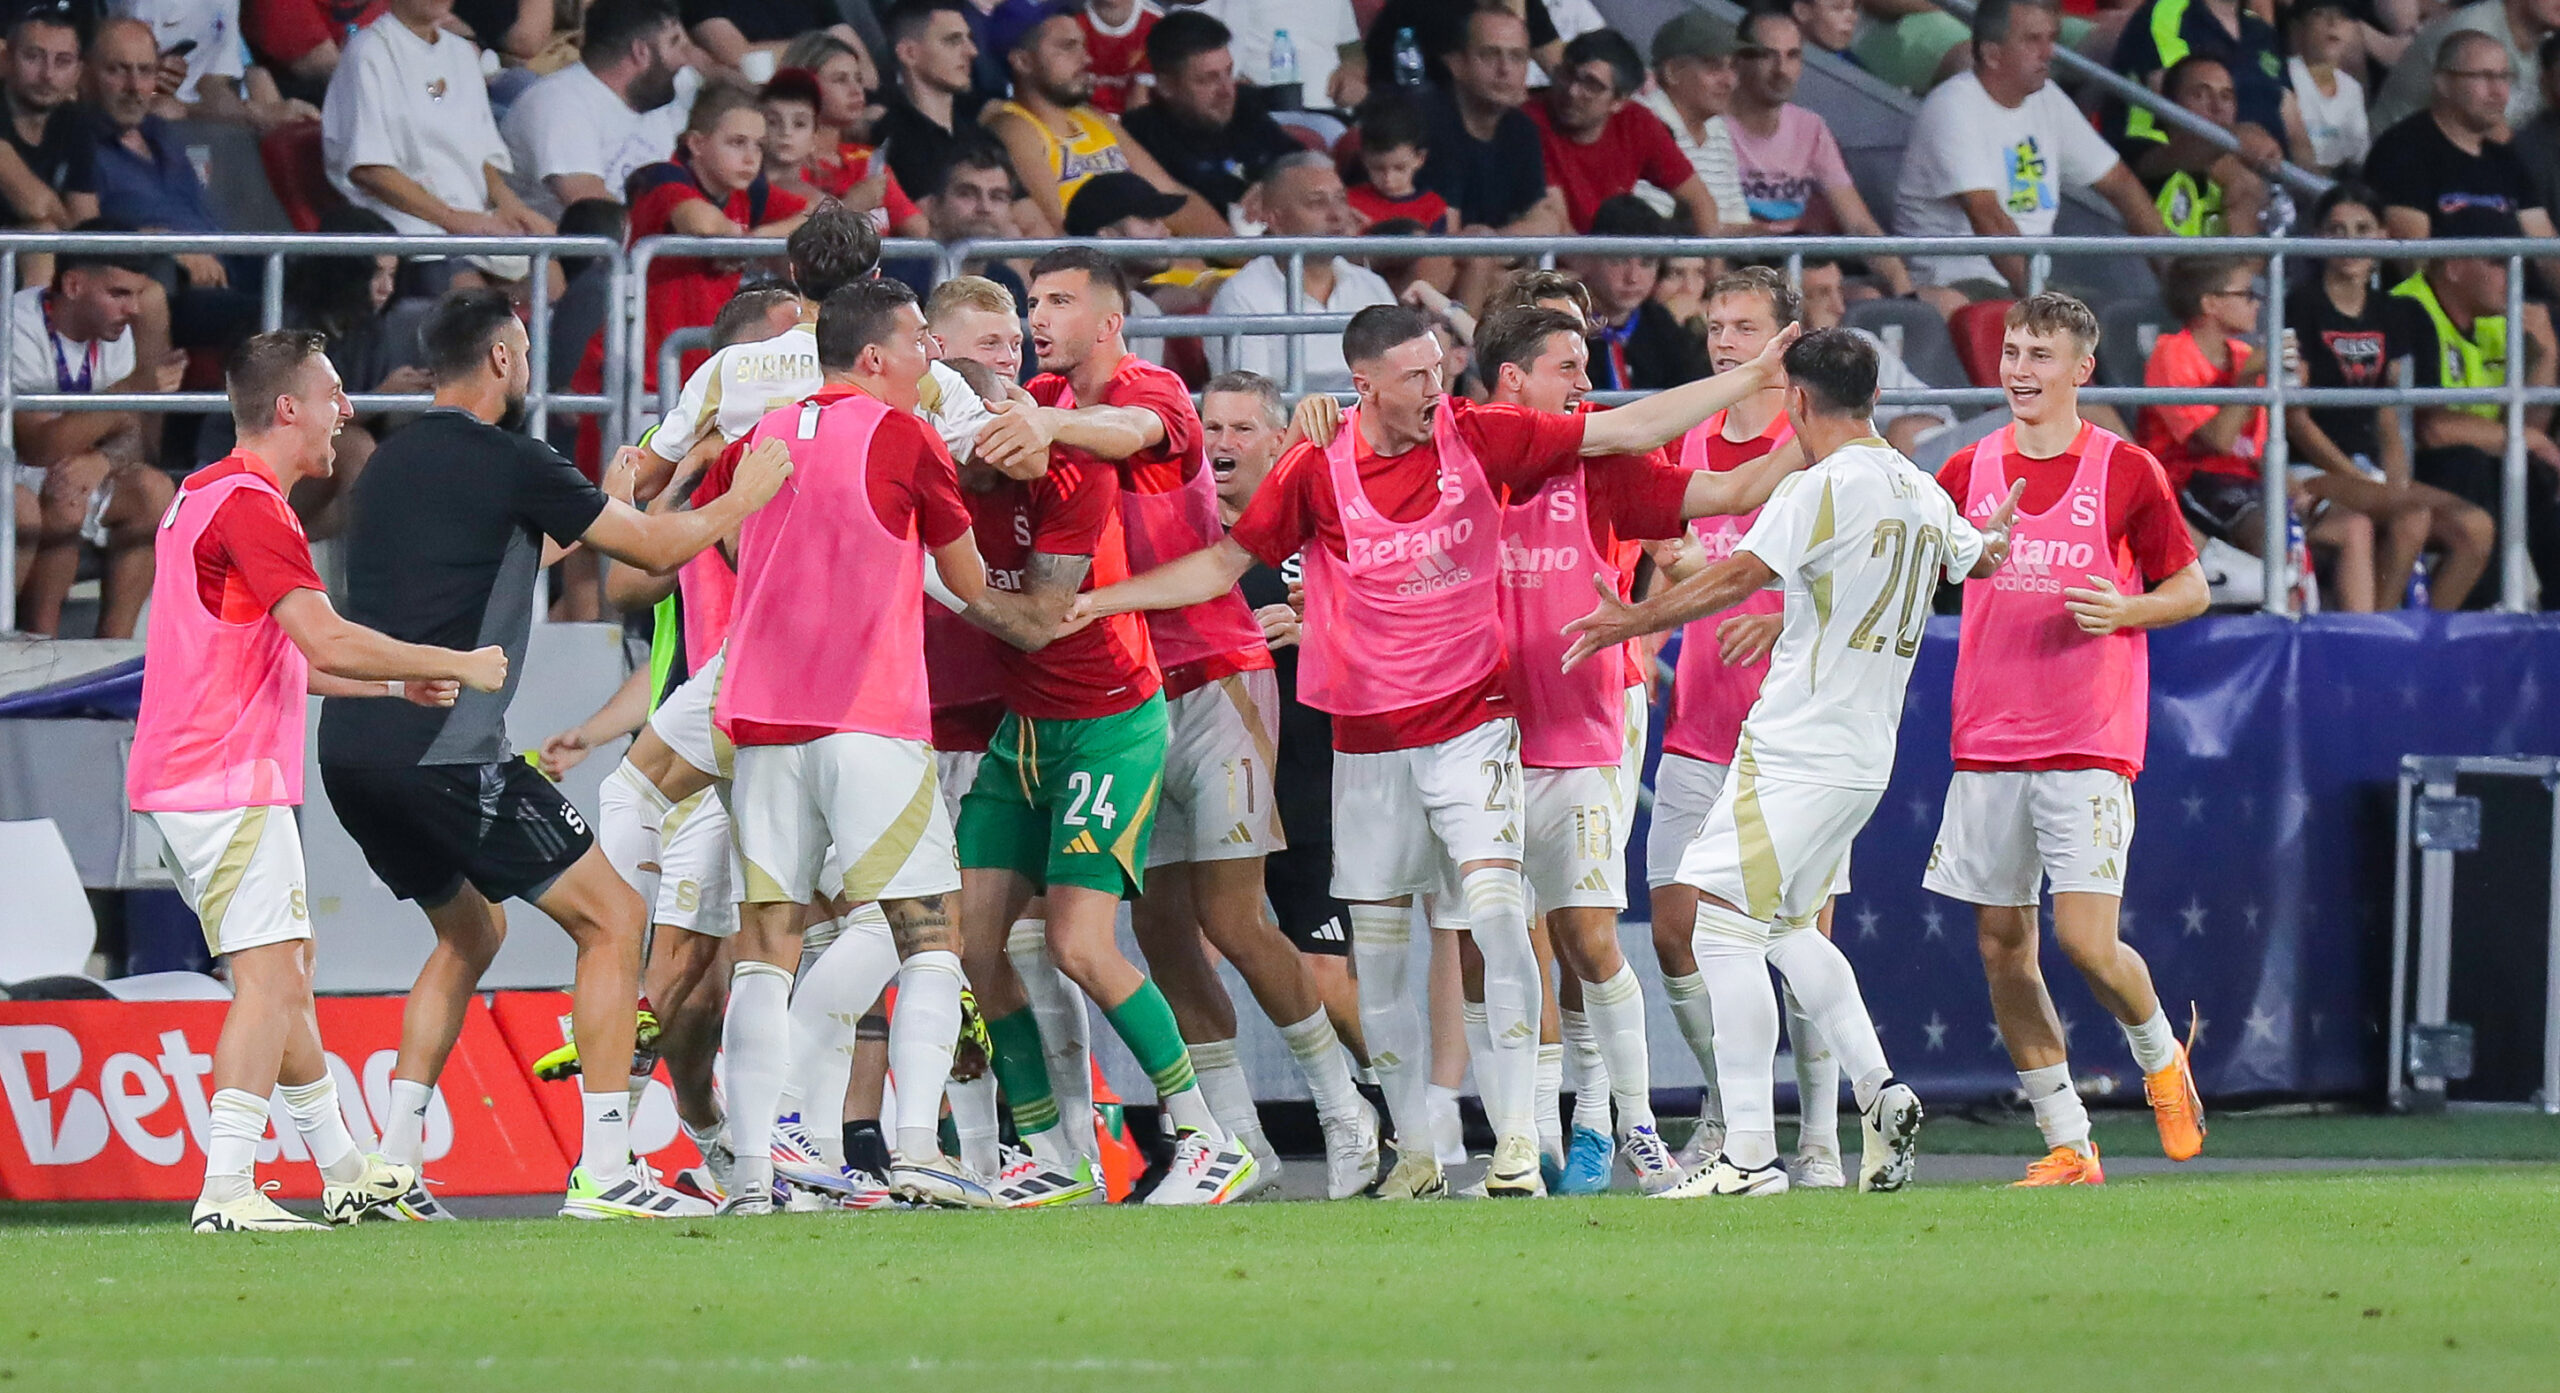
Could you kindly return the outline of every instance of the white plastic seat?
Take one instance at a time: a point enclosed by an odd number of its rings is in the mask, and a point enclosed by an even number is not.
[[[95,920],[73,859],[57,827],[49,818],[30,821],[0,822],[0,885],[8,888],[0,897],[0,983],[83,973],[97,936]]]

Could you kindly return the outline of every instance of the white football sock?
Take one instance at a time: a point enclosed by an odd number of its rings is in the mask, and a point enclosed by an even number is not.
[[[1855,1095],[1862,1111],[1891,1073],[1849,962],[1832,941],[1808,926],[1782,933],[1768,944],[1767,961],[1780,971],[1813,1023],[1815,1034],[1829,1044],[1839,1061],[1839,1067],[1852,1079]]]
[[[1459,1090],[1438,1084],[1428,1084],[1426,1102],[1430,1120],[1429,1138],[1434,1156],[1444,1167],[1465,1164],[1467,1157]]]
[[[1656,1121],[1650,1101],[1650,1067],[1642,983],[1630,964],[1622,961],[1619,971],[1605,982],[1583,984],[1584,1013],[1590,1023],[1593,1045],[1603,1062],[1619,1135],[1637,1126],[1653,1127]]]
[[[2085,1155],[2094,1155],[2089,1116],[2075,1089],[2067,1062],[2041,1068],[2018,1071],[2017,1077],[2033,1111],[2039,1129],[2048,1148],[2068,1146]]]
[[[1045,919],[1018,920],[1009,931],[1006,952],[1022,983],[1041,1034],[1046,1067],[1069,1149],[1089,1159],[1098,1159],[1100,1153],[1094,1118],[1091,1028],[1086,996],[1051,961],[1046,952]]]
[[[202,1198],[218,1202],[240,1198],[255,1192],[254,1171],[258,1146],[268,1128],[268,1103],[245,1090],[221,1089],[214,1094],[209,1104],[206,1170]]]
[[[1769,979],[1765,948],[1767,926],[1723,906],[1701,904],[1692,946],[1713,1003],[1714,1052],[1727,1131],[1723,1154],[1737,1166],[1750,1170],[1776,1161],[1773,1089],[1774,1058],[1779,1034],[1779,1012]]]
[[[368,1168],[340,1112],[334,1081],[325,1071],[319,1079],[307,1084],[278,1086],[294,1123],[312,1154],[313,1160],[328,1181],[344,1183],[361,1178]]]
[[[1470,928],[1483,964],[1484,999],[1491,1050],[1479,1085],[1490,1075],[1490,1091],[1479,1088],[1496,1123],[1497,1137],[1530,1134],[1535,1121],[1540,983],[1534,947],[1529,936],[1525,884],[1518,869],[1481,868],[1462,877]]]
[[[2124,1026],[2119,1023],[2139,1068],[2147,1075],[2169,1067],[2175,1061],[2177,1044],[2174,1031],[2163,1009],[2156,1007],[2151,1017],[2140,1025]]]
[[[734,967],[723,1027],[723,1057],[726,1085],[728,1138],[742,1178],[770,1179],[771,1137],[788,1066],[790,977],[781,967],[759,961],[744,961]]]
[[[394,1077],[390,1085],[388,1110],[383,1135],[383,1154],[394,1163],[416,1168],[422,1165],[425,1123],[434,1093],[432,1085]]]
[[[1307,1019],[1278,1027],[1307,1082],[1318,1117],[1328,1125],[1351,1121],[1358,1116],[1359,1097],[1351,1071],[1350,1057],[1321,1004]]]
[[[1564,1068],[1561,1087],[1575,1096],[1572,1124],[1577,1131],[1587,1128],[1605,1136],[1612,1132],[1609,1108],[1610,1077],[1607,1065],[1600,1054],[1589,1017],[1583,1011],[1561,1010],[1559,1016]]]
[[[1560,1043],[1540,1042],[1533,1055],[1532,1128],[1541,1152],[1560,1166],[1566,1156],[1561,1110],[1561,1098],[1565,1061],[1565,1047]]]
[[[601,782],[594,841],[618,875],[641,895],[645,904],[654,904],[659,872],[642,866],[656,867],[661,851],[661,824],[672,803],[626,758]]]
[[[1159,1101],[1162,1116],[1176,1132],[1187,1129],[1201,1133],[1205,1137],[1218,1142],[1233,1141],[1224,1124],[1218,1117],[1202,1087],[1196,1080],[1193,1085],[1177,1092],[1160,1096]]]
[[[925,1160],[940,1155],[939,1124],[942,1102],[962,1021],[961,996],[964,981],[958,954],[948,950],[927,950],[910,955],[898,970],[899,993],[891,1016],[888,1046],[892,1076],[897,1085],[895,1147],[900,1156]]]
[[[968,1081],[951,1080],[945,1089],[961,1153],[956,1159],[978,1176],[994,1176],[1000,1165],[997,1085],[991,1069]]]
[[[1793,1053],[1800,1108],[1798,1152],[1816,1148],[1826,1149],[1836,1156],[1840,1153],[1838,1114],[1840,1065],[1800,1002],[1792,983],[1781,989],[1787,1024],[1787,1038]]]
[[[1721,1127],[1723,1118],[1713,1044],[1713,1018],[1711,1002],[1702,973],[1693,973],[1681,976],[1665,976],[1665,991],[1675,1023],[1699,1064],[1705,1080],[1701,1099],[1700,1124]]]
[[[1459,1007],[1462,1033],[1468,1045],[1470,1078],[1480,1105],[1485,1111],[1487,1123],[1499,1135],[1504,1131],[1497,1093],[1491,1082],[1491,1050],[1488,1017],[1484,1003],[1462,1000]]]
[[[841,1116],[841,1104],[851,1070],[857,1025],[899,970],[899,962],[885,914],[874,904],[863,904],[834,921],[832,933],[812,956],[804,949],[803,966],[788,1002],[788,1052],[782,1092],[777,1097],[777,1115],[801,1114],[804,1126],[823,1149]]]
[[[1238,1056],[1234,1039],[1187,1043],[1199,1089],[1226,1135],[1248,1147],[1258,1158],[1277,1155],[1264,1132],[1248,1078]]]
[[[628,1177],[630,1168],[628,1099],[623,1088],[609,1088],[598,1092],[582,1092],[583,1118],[581,1166],[598,1187],[609,1187]]]
[[[1359,1007],[1364,1037],[1397,1135],[1399,1147],[1433,1145],[1434,1133],[1426,1098],[1429,1079],[1428,1038],[1412,970],[1411,911],[1402,907],[1354,904],[1350,906],[1354,970],[1360,984]]]

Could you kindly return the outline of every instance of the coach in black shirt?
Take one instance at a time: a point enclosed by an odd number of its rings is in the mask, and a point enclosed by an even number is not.
[[[507,687],[439,710],[385,701],[325,701],[317,745],[324,785],[335,813],[386,887],[424,908],[438,939],[411,995],[395,1080],[430,1085],[461,1026],[464,1007],[505,934],[496,902],[524,897],[559,922],[576,941],[575,1034],[589,1059],[625,1059],[633,1044],[645,905],[595,848],[589,828],[553,785],[509,752],[503,718],[523,669],[534,591],[546,547],[584,543],[617,560],[662,574],[714,543],[778,491],[790,468],[779,447],[741,462],[734,492],[698,511],[645,515],[588,483],[560,453],[515,431],[528,389],[528,338],[506,295],[488,288],[452,291],[429,316],[421,333],[436,388],[431,410],[383,442],[352,491],[346,614],[379,631],[418,642],[439,635],[466,649],[499,644],[509,659]],[[627,1184],[645,1201],[648,1183],[628,1172],[621,1070],[588,1077],[587,1192],[613,1196]],[[613,477],[628,486],[628,457],[617,458]]]

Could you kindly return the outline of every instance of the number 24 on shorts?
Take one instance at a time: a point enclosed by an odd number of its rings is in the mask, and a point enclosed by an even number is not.
[[[1071,801],[1061,820],[1065,826],[1086,826],[1088,821],[1087,812],[1106,829],[1115,829],[1118,810],[1110,801],[1115,775],[1108,773],[1102,774],[1097,781],[1090,772],[1079,770],[1070,772],[1068,779]]]

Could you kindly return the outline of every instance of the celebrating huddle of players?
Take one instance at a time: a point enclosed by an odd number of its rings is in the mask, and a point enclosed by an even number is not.
[[[2200,611],[2205,590],[2156,461],[2076,416],[2097,327],[2077,300],[2037,295],[2011,311],[2002,367],[2014,421],[1928,477],[1873,435],[1876,350],[1849,330],[1797,335],[1794,291],[1759,269],[1721,280],[1708,302],[1717,375],[1605,412],[1587,407],[1585,316],[1569,280],[1524,273],[1476,338],[1488,404],[1450,394],[1429,322],[1401,306],[1362,310],[1343,336],[1359,403],[1346,412],[1231,373],[1196,408],[1180,378],[1127,352],[1128,284],[1112,260],[1072,247],[1033,265],[1026,315],[1041,374],[1022,390],[1017,306],[991,281],[950,281],[928,303],[872,273],[879,243],[863,219],[822,209],[789,242],[794,291],[740,295],[674,413],[590,487],[550,451],[496,428],[524,394],[522,329],[450,299],[428,327],[445,439],[384,445],[356,490],[349,622],[239,539],[243,494],[266,526],[296,473],[323,472],[344,399],[322,357],[232,381],[243,452],[189,480],[165,528],[133,792],[242,987],[217,1056],[214,1136],[279,1085],[328,1176],[328,1217],[449,1218],[417,1174],[426,1100],[514,896],[538,903],[578,941],[574,1039],[537,1071],[582,1079],[587,1129],[564,1215],[645,1218],[903,1203],[1028,1209],[1101,1200],[1088,1002],[1147,1071],[1174,1140],[1147,1204],[1229,1203],[1276,1180],[1209,947],[1236,968],[1293,1052],[1325,1129],[1327,1195],[1417,1199],[1447,1192],[1414,924],[1457,932],[1470,1054],[1494,1141],[1485,1194],[1606,1190],[1620,1161],[1645,1193],[1675,1198],[1845,1184],[1835,1111],[1844,1069],[1862,1118],[1861,1189],[1908,1184],[1923,1110],[1889,1068],[1828,912],[1890,771],[1903,696],[1938,581],[1967,581],[1956,695],[1956,775],[1927,885],[1976,905],[1997,1016],[2050,1149],[2022,1184],[2103,1180],[2035,961],[2039,891],[2050,880],[2060,942],[2126,1031],[2172,1158],[2201,1149],[2201,1103],[2143,964],[2115,931],[2148,707],[2142,632]],[[439,939],[411,998],[380,1152],[353,1143],[316,1064],[298,844],[269,807],[297,802],[305,653],[331,801],[385,884],[424,907]],[[544,539],[614,556],[613,601],[658,610],[653,662],[596,716],[545,746],[550,771],[636,731],[591,833],[549,784],[495,743]],[[1642,986],[1615,933],[1650,710],[1651,635],[1683,627],[1647,858],[1661,980],[1711,1084],[1699,1126],[1676,1155],[1652,1115]],[[664,1181],[628,1154],[632,1099],[662,1058],[704,1165]],[[248,1151],[213,1149],[199,1230],[308,1226],[256,1192]],[[1780,1013],[1767,968],[1782,976],[1804,1107],[1794,1167],[1779,1159],[1772,1096]],[[464,497],[419,475],[469,450],[484,479]],[[1385,1097],[1394,1165],[1355,1077],[1355,1056]],[[1569,1056],[1578,1106],[1569,1143],[1554,1104]],[[1125,899],[1147,970],[1118,948]],[[261,681],[230,696],[245,646]],[[258,768],[204,770],[249,748]]]

